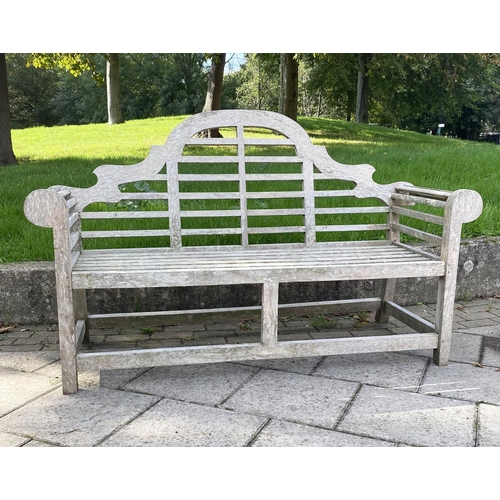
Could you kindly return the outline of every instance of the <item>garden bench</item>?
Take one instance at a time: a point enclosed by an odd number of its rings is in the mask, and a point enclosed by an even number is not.
[[[375,168],[369,165],[345,165],[332,160],[324,146],[315,146],[301,125],[283,115],[266,111],[224,110],[194,115],[176,126],[163,146],[153,146],[145,161],[131,166],[102,165],[94,171],[99,181],[89,188],[59,186],[33,191],[25,200],[25,214],[32,223],[53,229],[63,394],[78,392],[78,369],[115,369],[260,359],[426,349],[433,349],[435,364],[448,364],[462,223],[474,221],[482,212],[482,200],[477,192],[463,188],[453,192],[417,187],[403,181],[382,186],[371,179]],[[223,285],[258,284],[262,286],[260,342],[254,343],[92,351],[80,351],[93,321],[145,318],[154,313],[87,314],[86,290],[105,289]],[[416,333],[313,340],[278,341],[278,320],[281,310],[302,312],[323,306],[331,312],[377,311],[376,320],[385,323],[391,315],[411,327]],[[279,283],[340,281],[344,280],[383,280],[379,297],[315,303],[278,304]],[[437,310],[434,324],[393,302],[397,278],[436,277],[438,290]],[[418,244],[422,240],[438,246],[436,256]],[[222,129],[223,138],[211,137],[208,131]],[[164,323],[177,311],[163,311]],[[244,315],[245,308],[232,308],[233,313]],[[183,311],[186,316],[207,310]]]

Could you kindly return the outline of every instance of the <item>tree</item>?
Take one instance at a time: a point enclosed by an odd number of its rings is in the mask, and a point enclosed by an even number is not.
[[[368,95],[369,87],[368,64],[370,58],[370,54],[358,54],[358,63],[359,67],[358,72],[357,98],[356,111],[356,123],[368,123]]]
[[[299,102],[307,96],[314,104],[309,109],[309,115],[322,116],[350,121],[355,117],[356,105],[356,86],[358,71],[358,59],[357,54],[339,53],[318,53],[301,55],[301,60],[305,69],[300,68],[300,74],[308,77],[300,91]],[[307,108],[303,105],[302,114],[307,115]]]
[[[488,110],[492,110],[498,100],[498,77],[499,57],[493,54],[451,53],[428,53],[424,54],[374,54],[370,62],[370,91],[373,98],[370,103],[375,105],[390,122],[399,127],[420,132],[431,130],[435,132],[439,123],[446,123],[445,132],[465,139],[477,137],[486,120],[490,119]]]
[[[92,75],[97,84],[103,84],[103,76],[97,71],[96,54],[68,53],[32,53],[27,63],[39,68],[54,68],[56,67],[64,69],[76,77],[81,75],[85,72],[92,71]],[[108,124],[123,123],[123,118],[120,101],[119,65],[118,54],[105,54],[106,64],[106,79],[108,114]]]
[[[108,124],[110,125],[122,123],[124,122],[121,105],[120,94],[120,70],[118,54],[116,53],[108,53],[106,56],[106,80],[107,96],[108,118]]]
[[[6,57],[4,53],[0,53],[0,58],[0,166],[11,165],[17,165],[17,160],[13,151],[11,136],[11,127],[8,92],[7,74]]]
[[[161,85],[161,92],[158,99],[158,113],[171,115],[192,114],[199,112],[203,109],[204,100],[206,100],[206,76],[203,68],[205,61],[205,56],[200,53],[172,53],[162,55],[165,63]],[[223,105],[220,102],[219,108]]]
[[[56,125],[58,121],[54,113],[53,99],[56,95],[61,72],[50,70],[42,70],[26,66],[28,54],[6,54],[8,86],[9,90],[9,104],[12,129],[39,126],[49,126]]]
[[[236,96],[237,106],[244,109],[251,109],[275,111],[279,110],[280,85],[279,72],[276,71],[280,63],[280,55],[272,53],[251,53],[246,55],[244,63],[239,71],[230,76],[238,79],[238,87],[236,90]]]
[[[281,78],[280,93],[279,112],[296,121],[297,119],[298,97],[298,61],[295,53],[285,53],[281,54],[280,63],[280,76]]]
[[[211,55],[211,65],[208,77],[206,100],[202,111],[207,112],[221,109],[222,92],[222,88],[226,55],[225,53],[216,53]],[[208,131],[204,131],[203,135],[209,137],[222,137],[218,129],[212,129]]]

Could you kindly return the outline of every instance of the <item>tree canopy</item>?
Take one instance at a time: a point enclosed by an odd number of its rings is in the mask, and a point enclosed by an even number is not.
[[[436,131],[438,124],[445,124],[444,134],[475,140],[480,133],[498,129],[500,125],[500,66],[498,54],[421,54],[379,53],[371,54],[327,53],[286,55],[270,53],[262,54],[245,54],[245,61],[237,71],[224,75],[220,108],[264,109],[283,112],[284,84],[280,79],[286,61],[297,65],[293,70],[297,78],[292,91],[299,116],[321,116],[349,120],[365,121],[423,132]],[[105,122],[107,118],[105,71],[107,59],[105,54],[6,54],[12,127],[77,123]],[[121,108],[124,120],[165,115],[191,114],[203,111],[211,67],[207,60],[209,54],[122,54],[118,54]],[[363,73],[364,96],[362,101],[358,88],[359,75]],[[360,101],[364,103],[361,115]],[[360,72],[360,60],[364,68]]]

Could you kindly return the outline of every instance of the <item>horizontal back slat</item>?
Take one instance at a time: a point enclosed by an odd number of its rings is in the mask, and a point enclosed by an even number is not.
[[[298,209],[247,209],[247,216],[279,216],[300,215],[304,215],[306,211],[302,208]]]
[[[226,182],[229,181],[239,181],[240,179],[239,174],[179,174],[178,178],[180,182],[186,181],[193,182],[198,182],[209,181],[207,182],[222,181]]]
[[[241,228],[228,228],[206,229],[203,228],[199,229],[181,229],[181,235],[218,235],[222,231],[226,234],[241,234]]]
[[[248,227],[248,234],[269,234],[290,233],[298,233],[305,232],[304,226],[285,226],[281,227]]]
[[[413,210],[395,206],[391,208],[391,211],[397,214],[417,219],[423,221],[443,226],[444,221],[444,217]]]
[[[85,220],[108,219],[131,219],[154,218],[167,218],[171,215],[169,211],[127,211],[105,212],[81,212],[81,219]]]
[[[134,237],[148,237],[167,236],[171,235],[169,230],[114,230],[106,231],[82,231],[82,237],[87,239],[94,238],[111,238]]]
[[[393,229],[409,235],[419,239],[424,240],[437,245],[441,245],[442,241],[442,237],[423,231],[407,226],[396,223],[392,224]]]
[[[344,225],[326,225],[322,226],[318,225],[316,227],[316,231],[321,232],[340,232],[349,231],[347,232],[356,231],[374,231],[387,230],[390,228],[389,224],[362,224],[350,225],[346,224]]]
[[[389,207],[338,207],[334,208],[315,208],[315,215],[351,214],[364,214],[387,213],[390,211]]]
[[[249,199],[271,199],[284,198],[282,199],[289,198],[303,198],[304,194],[303,191],[280,191],[276,192],[270,191],[265,192],[247,192],[245,196]]]

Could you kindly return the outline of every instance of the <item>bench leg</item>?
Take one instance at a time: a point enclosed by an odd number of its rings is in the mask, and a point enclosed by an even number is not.
[[[76,358],[75,325],[74,321],[59,317],[59,324],[60,354],[61,361],[62,383],[63,394],[76,394],[78,391],[78,382]]]
[[[78,391],[78,383],[76,353],[75,314],[73,300],[73,291],[67,287],[59,287],[57,291],[58,305],[58,318],[62,382],[62,386],[63,394],[76,394]]]
[[[277,343],[278,321],[278,299],[279,283],[272,282],[270,283],[263,283],[262,294],[262,318],[261,325],[262,329],[261,336],[262,344],[267,347],[274,347]]]
[[[379,323],[388,323],[390,315],[385,311],[385,303],[388,301],[393,301],[395,293],[397,280],[394,278],[383,280],[381,290],[381,298],[382,300],[381,307],[376,313],[375,319]]]
[[[445,277],[439,277],[437,302],[436,309],[436,331],[439,335],[438,344],[438,348],[434,350],[433,356],[435,365],[444,366],[448,364],[451,344],[453,317],[455,299],[455,280],[448,279]],[[449,281],[454,281],[453,284]]]

